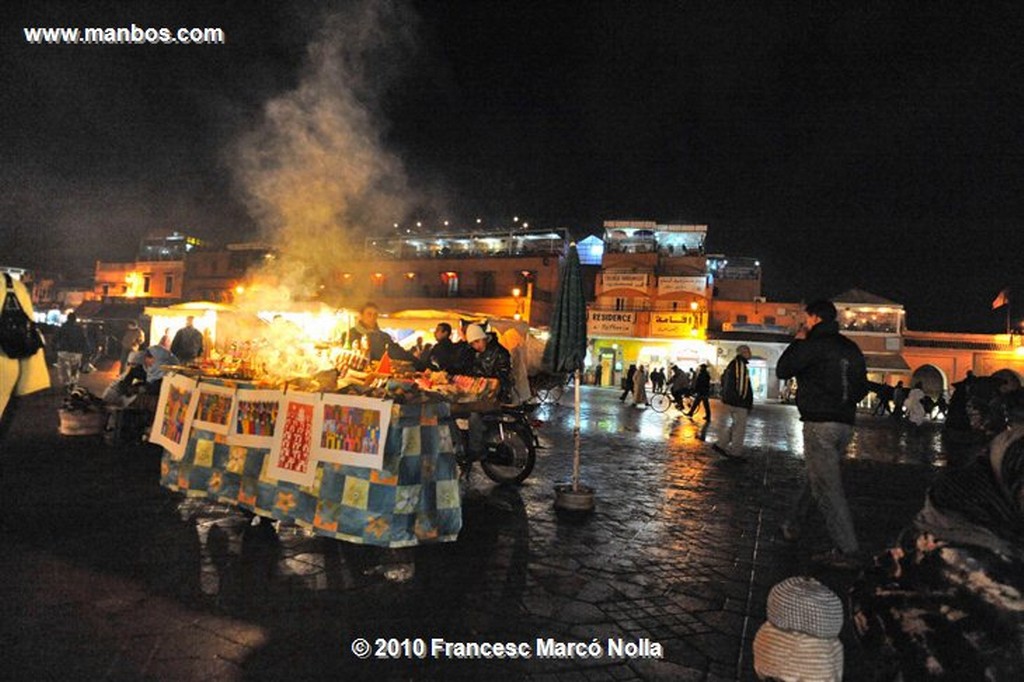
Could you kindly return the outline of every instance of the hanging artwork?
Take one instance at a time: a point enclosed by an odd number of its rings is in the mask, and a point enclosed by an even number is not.
[[[364,397],[335,394],[324,394],[314,413],[313,432],[313,452],[317,459],[332,463],[378,469],[382,469],[384,448],[391,415],[392,402]]]
[[[148,441],[166,448],[174,460],[180,460],[185,453],[198,394],[196,381],[183,375],[168,375],[163,379],[155,416]]]
[[[312,444],[313,422],[315,409],[319,402],[319,394],[294,393],[290,392],[281,397],[274,433],[274,438],[270,453],[267,473],[272,478],[305,486],[313,485],[315,477],[317,461],[312,454]]]
[[[275,390],[259,390],[237,389],[226,442],[231,445],[241,445],[267,448],[272,447],[282,393]]]
[[[195,415],[192,426],[198,429],[202,429],[223,435],[228,433],[236,388],[206,383],[200,383],[198,387],[198,395]]]

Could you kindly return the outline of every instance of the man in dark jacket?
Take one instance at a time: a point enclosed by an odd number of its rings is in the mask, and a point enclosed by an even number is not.
[[[422,370],[426,369],[446,371],[449,375],[458,374],[465,374],[471,371],[474,353],[465,341],[455,343],[451,340],[452,328],[450,324],[441,321],[434,330],[435,344],[421,356],[417,362],[417,367]]]
[[[709,401],[710,389],[710,376],[706,363],[700,365],[693,384],[693,400],[689,411],[686,416],[692,419],[698,406],[703,406],[704,412],[704,421],[710,421],[710,405]]]
[[[747,419],[753,403],[753,393],[749,375],[748,364],[751,353],[749,346],[741,345],[736,350],[736,356],[727,366],[722,376],[722,401],[727,407],[730,419],[730,423],[719,442],[712,445],[713,449],[726,456],[745,460],[743,452]]]
[[[471,375],[484,377],[495,378],[499,379],[499,390],[497,398],[501,403],[508,403],[513,399],[512,392],[513,385],[510,353],[499,342],[494,334],[487,334],[480,325],[469,325],[466,334],[466,341],[476,354],[473,360]]]
[[[620,402],[624,402],[625,398],[633,393],[633,387],[634,379],[637,369],[636,364],[631,364],[628,369],[625,377],[623,380],[622,385],[623,391],[620,397]]]
[[[186,326],[176,332],[171,345],[171,353],[177,357],[182,363],[187,363],[202,355],[203,351],[203,336],[201,332],[194,327],[194,317],[189,315],[186,319]]]
[[[806,480],[782,529],[783,537],[792,541],[799,537],[800,527],[810,511],[812,499],[824,517],[828,532],[837,549],[814,558],[842,568],[853,568],[859,565],[859,547],[841,481],[840,460],[852,437],[857,403],[867,394],[868,388],[864,356],[856,344],[839,333],[835,306],[826,299],[810,303],[805,310],[807,321],[778,361],[777,376],[784,381],[794,376],[798,381],[797,404],[803,424],[804,455],[806,464]]]

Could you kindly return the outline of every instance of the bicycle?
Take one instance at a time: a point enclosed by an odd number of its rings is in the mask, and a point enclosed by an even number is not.
[[[567,386],[572,384],[573,378],[573,374],[554,373],[555,374],[543,373],[530,377],[531,392],[540,404],[557,404],[561,398]]]
[[[691,399],[688,392],[683,394],[680,405],[676,405],[676,403],[669,387],[665,386],[659,390],[652,393],[650,397],[650,405],[653,410],[659,413],[664,413],[673,405],[685,412],[689,409]]]

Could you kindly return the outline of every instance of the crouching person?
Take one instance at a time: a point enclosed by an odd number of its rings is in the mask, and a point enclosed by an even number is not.
[[[925,505],[895,547],[875,557],[874,565],[851,590],[853,614],[857,632],[879,667],[878,677],[910,679],[1019,680],[1024,669],[1024,425],[1018,423],[992,440],[988,453],[967,466],[942,473],[926,494]]]

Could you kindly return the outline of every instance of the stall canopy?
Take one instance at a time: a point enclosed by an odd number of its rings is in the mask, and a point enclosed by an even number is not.
[[[494,317],[472,312],[456,310],[416,309],[400,311],[381,318],[380,325],[402,345],[408,348],[415,345],[416,336],[422,336],[425,343],[433,343],[433,330],[439,322],[451,324],[455,340],[459,339],[462,323],[486,323],[489,328],[498,334],[500,342],[511,354],[514,384],[520,402],[530,398],[529,377],[532,369],[539,371],[544,342],[540,338],[541,332],[532,329],[523,321]]]
[[[111,303],[100,301],[85,301],[75,311],[77,317],[81,322],[94,321],[120,321],[137,320],[143,313],[143,305],[136,303]]]
[[[233,310],[232,306],[214,302],[192,301],[165,307],[145,307],[145,314],[151,318],[150,327],[148,331],[147,342],[157,344],[165,334],[172,338],[178,330],[184,327],[188,317],[194,317],[194,327],[204,335],[204,348],[209,350],[216,341],[216,334],[218,314]]]

